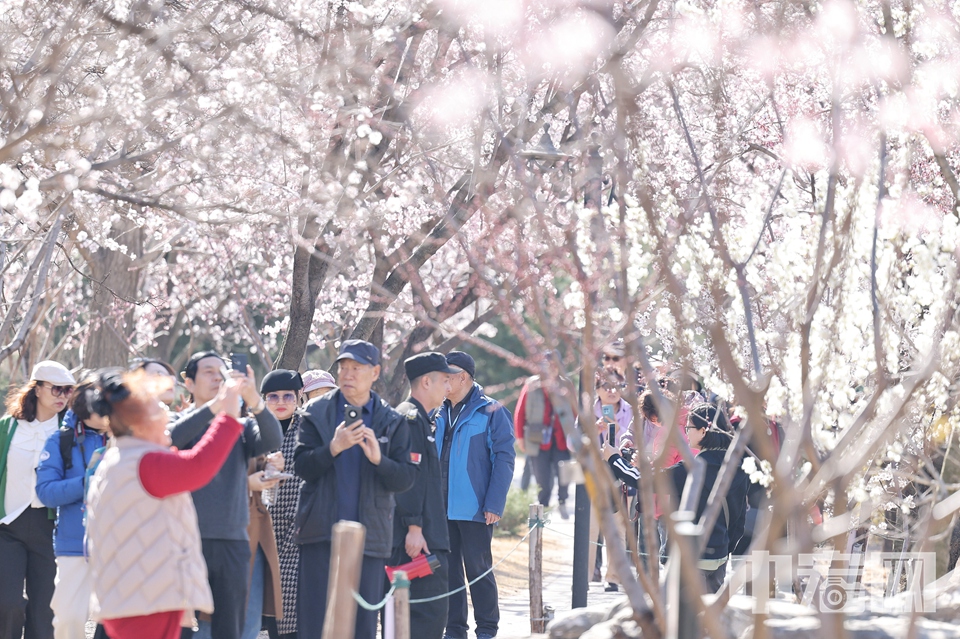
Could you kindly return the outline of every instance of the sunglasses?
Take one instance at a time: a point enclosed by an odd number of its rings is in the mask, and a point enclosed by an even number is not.
[[[622,391],[625,387],[625,385],[602,385],[601,389],[608,392],[618,392]]]
[[[609,361],[618,362],[624,359],[620,356],[608,355],[604,354],[606,355],[603,355],[603,361]]]
[[[60,386],[51,384],[46,386],[46,383],[41,383],[40,386],[50,389],[51,394],[57,397],[67,397],[73,390],[73,386]]]
[[[284,403],[292,403],[296,401],[297,395],[292,392],[286,392],[282,393],[273,392],[265,394],[265,402],[269,404]]]

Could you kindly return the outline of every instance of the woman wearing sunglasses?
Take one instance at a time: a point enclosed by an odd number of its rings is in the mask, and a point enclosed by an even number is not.
[[[46,441],[60,426],[60,413],[65,409],[76,380],[62,364],[52,361],[43,361],[34,366],[29,382],[11,392],[6,401],[7,414],[0,420],[0,555],[3,559],[3,568],[0,572],[0,637],[20,638],[22,633],[31,639],[48,639],[53,637],[51,601],[56,570],[53,548],[54,521],[36,494],[36,469]]]
[[[269,479],[284,470],[284,459],[293,459],[300,419],[294,412],[299,408],[303,379],[297,371],[280,369],[270,372],[262,379],[260,391],[266,407],[280,423],[284,436],[280,451],[251,460],[248,481],[250,492],[250,522],[248,528],[252,561],[251,584],[245,623],[240,639],[256,639],[261,629],[261,621],[265,621],[270,638],[283,637],[296,632],[296,602],[297,566],[299,562],[299,547],[293,542],[292,535],[300,484],[299,479],[288,479],[281,484],[279,478]]]

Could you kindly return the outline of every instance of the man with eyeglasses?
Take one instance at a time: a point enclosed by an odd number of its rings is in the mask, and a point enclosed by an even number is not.
[[[239,639],[244,622],[249,582],[250,552],[247,530],[249,519],[248,486],[248,460],[277,450],[282,443],[283,435],[280,425],[257,391],[252,369],[248,366],[246,375],[236,372],[232,374],[241,379],[241,397],[253,416],[242,419],[244,430],[220,470],[209,484],[193,493],[215,611],[210,622],[201,622],[198,639],[209,636],[215,639]],[[185,387],[193,395],[193,409],[183,412],[171,425],[170,434],[173,445],[182,450],[196,445],[221,409],[217,395],[223,381],[224,359],[214,351],[203,351],[191,356],[182,374]],[[193,636],[187,629],[183,636]]]

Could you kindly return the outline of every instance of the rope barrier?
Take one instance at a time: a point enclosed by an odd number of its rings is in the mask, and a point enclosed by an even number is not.
[[[529,518],[528,523],[530,529],[509,552],[490,568],[469,582],[452,591],[428,598],[410,599],[409,604],[433,602],[451,596],[473,585],[495,570],[501,564],[527,540],[535,528],[546,528],[547,519]],[[409,580],[405,585],[395,582],[387,593],[382,601],[374,605],[367,603],[357,591],[352,592],[354,598],[359,606],[370,611],[380,610],[388,601],[397,587],[409,587]]]
[[[569,537],[574,537],[574,535],[547,526],[549,519],[529,518],[528,522],[529,530],[518,542],[514,547],[490,568],[467,583],[451,591],[428,598],[410,599],[410,604],[431,602],[446,598],[464,590],[478,582],[492,572],[520,547],[529,537],[536,527]],[[357,591],[353,591],[353,596],[359,606],[370,611],[377,611],[384,607],[395,591],[397,587],[409,587],[410,583],[408,579],[405,583],[395,582],[387,593],[382,601],[376,604],[368,604]],[[659,557],[659,553],[655,554],[644,553],[640,552],[640,557]],[[605,543],[591,541],[591,543],[600,547],[606,547]]]
[[[358,592],[354,591],[351,593],[359,606],[369,611],[377,611],[384,607],[388,601],[389,601],[396,589],[396,585],[392,585],[390,589],[386,594],[383,600],[377,604],[373,605],[366,602]]]
[[[451,596],[456,593],[462,591],[476,583],[492,572],[501,564],[527,540],[536,527],[545,528],[546,520],[535,520],[531,518],[528,522],[530,525],[530,529],[509,552],[490,568],[473,580],[454,590],[443,594],[428,598],[416,599],[411,599],[409,604],[431,602]]]

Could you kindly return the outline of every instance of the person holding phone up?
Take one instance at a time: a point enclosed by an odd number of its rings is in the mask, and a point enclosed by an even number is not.
[[[217,394],[226,377],[239,379],[239,395],[253,416],[240,419],[243,426],[242,437],[235,443],[225,463],[210,482],[192,493],[197,513],[204,558],[207,564],[209,583],[213,595],[214,611],[210,622],[200,621],[197,639],[240,639],[244,621],[250,578],[251,555],[247,530],[249,521],[248,484],[248,460],[278,450],[283,440],[281,427],[275,416],[267,409],[257,389],[252,369],[239,357],[234,358],[234,370],[228,370],[223,358],[211,350],[191,355],[182,374],[185,387],[193,395],[193,407],[179,415],[169,428],[173,445],[181,450],[190,449],[199,442],[218,413],[235,408],[223,406],[223,398]],[[193,637],[188,629],[183,636]]]
[[[414,483],[417,471],[411,460],[411,437],[407,419],[371,390],[380,373],[380,353],[374,345],[362,340],[346,340],[341,344],[337,360],[339,388],[311,401],[303,412],[294,459],[295,471],[303,480],[295,528],[300,551],[298,635],[303,638],[319,636],[325,620],[333,524],[340,520],[355,521],[365,525],[366,535],[359,587],[359,595],[372,604],[379,603],[384,595],[384,569],[393,547],[394,494],[408,490]],[[355,639],[375,639],[378,613],[358,608],[355,627]]]
[[[616,449],[633,447],[631,427],[633,416],[632,407],[623,399],[622,394],[626,387],[625,377],[615,368],[605,367],[597,370],[595,377],[597,396],[594,409],[601,445],[607,444]],[[605,577],[607,582],[606,591],[611,592],[618,591],[620,580],[609,563]],[[596,540],[601,530],[595,512],[591,510],[590,531],[590,540]],[[597,545],[590,544],[588,560],[588,567],[593,568],[596,563]],[[626,531],[621,518],[617,516],[616,521],[622,537],[626,540]],[[596,580],[599,580],[599,574],[595,574]],[[626,507],[623,502],[620,507]]]

